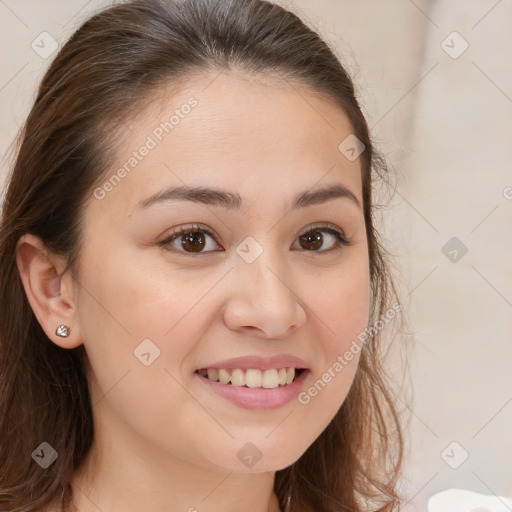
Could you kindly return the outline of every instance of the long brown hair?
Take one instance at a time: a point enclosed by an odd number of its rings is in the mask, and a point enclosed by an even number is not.
[[[295,14],[265,0],[133,0],[106,8],[88,19],[62,47],[42,79],[35,102],[16,140],[16,157],[7,180],[0,230],[0,373],[0,509],[19,512],[40,508],[62,494],[67,508],[73,490],[67,484],[73,471],[81,465],[91,446],[94,434],[91,402],[83,360],[84,346],[65,351],[48,339],[29,305],[16,265],[15,252],[17,240],[27,231],[41,238],[49,252],[66,257],[67,269],[75,279],[79,277],[83,208],[93,189],[103,182],[112,160],[116,130],[131,116],[140,112],[156,90],[169,84],[177,85],[194,71],[235,69],[251,73],[276,72],[329,98],[349,116],[354,134],[366,146],[360,157],[372,296],[370,326],[384,315],[397,295],[387,255],[371,219],[377,205],[372,202],[373,182],[386,182],[388,173],[383,158],[374,150],[365,118],[356,99],[353,83],[332,48]],[[403,433],[388,374],[384,372],[382,331],[378,330],[362,350],[355,379],[347,397],[330,424],[294,464],[276,472],[274,488],[284,511],[288,494],[292,496],[290,512],[387,511],[399,506],[397,487],[403,455]],[[45,470],[35,463],[31,453],[44,441],[57,451],[59,457]]]

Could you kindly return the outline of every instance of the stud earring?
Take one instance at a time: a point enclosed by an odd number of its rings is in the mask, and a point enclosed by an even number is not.
[[[70,329],[67,325],[61,324],[63,325],[58,326],[55,332],[56,335],[62,337],[66,337],[69,335]]]

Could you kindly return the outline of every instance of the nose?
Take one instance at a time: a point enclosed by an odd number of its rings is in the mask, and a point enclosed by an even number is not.
[[[276,251],[265,250],[250,264],[241,257],[235,256],[234,268],[231,272],[231,292],[224,311],[225,324],[234,331],[245,331],[252,336],[256,335],[264,338],[283,339],[293,331],[303,326],[306,320],[306,314],[302,304],[302,298],[298,296],[295,290],[293,273],[286,265],[283,254],[278,255]]]

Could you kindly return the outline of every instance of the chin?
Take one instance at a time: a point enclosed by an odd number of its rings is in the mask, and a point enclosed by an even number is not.
[[[303,455],[304,451],[300,452],[294,450],[288,453],[285,453],[277,448],[273,450],[270,450],[272,455],[265,457],[264,453],[261,454],[261,458],[255,462],[250,466],[249,462],[245,468],[243,462],[237,465],[232,470],[237,472],[248,473],[273,472],[287,468],[293,464]]]

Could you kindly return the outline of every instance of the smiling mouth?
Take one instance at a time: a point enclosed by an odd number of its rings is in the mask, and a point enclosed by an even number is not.
[[[231,370],[225,369],[200,369],[194,372],[211,381],[226,385],[249,388],[260,388],[271,389],[288,385],[295,381],[305,370],[304,368],[282,367],[284,368],[266,370],[254,369],[246,369],[248,370],[236,369]]]

